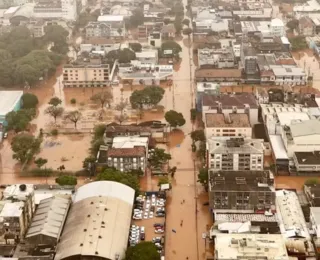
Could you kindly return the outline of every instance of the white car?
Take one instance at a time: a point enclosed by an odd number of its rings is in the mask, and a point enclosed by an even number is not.
[[[156,229],[154,232],[158,234],[159,233],[164,233],[164,230],[162,229]]]
[[[158,201],[157,202],[157,206],[164,206],[166,204],[164,202]]]
[[[161,237],[155,237],[151,240],[153,241],[151,242],[158,243],[161,241]]]
[[[138,213],[143,211],[139,209],[134,209],[134,213],[138,212]]]
[[[134,218],[132,219],[137,220],[141,220],[142,219],[142,215],[136,215],[132,217]]]
[[[152,212],[149,213],[149,218],[153,218],[154,217],[154,213]]]
[[[144,219],[148,219],[148,215],[149,215],[146,211],[144,214]]]
[[[142,226],[140,228],[141,233],[145,233],[145,228],[146,227]]]
[[[165,208],[163,207],[157,207],[156,212],[161,211],[165,211]]]

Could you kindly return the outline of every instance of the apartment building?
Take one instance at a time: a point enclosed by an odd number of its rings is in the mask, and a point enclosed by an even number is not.
[[[124,172],[132,170],[136,170],[140,169],[145,172],[147,164],[148,153],[149,137],[133,136],[118,136],[113,138],[112,145],[110,146],[101,146],[97,156],[98,165],[106,165],[109,167],[113,167],[119,170]]]
[[[221,113],[226,116],[232,113],[248,114],[251,126],[258,123],[258,105],[256,100],[254,94],[244,93],[239,94],[229,95],[230,94],[211,95],[205,94],[202,98],[202,118],[206,118],[205,113]]]
[[[275,193],[273,187],[274,181],[272,173],[268,171],[213,171],[209,170],[209,199],[210,211],[218,213],[263,213],[270,210],[274,212],[275,210]]]
[[[287,260],[291,259],[288,255],[286,247],[285,240],[281,235],[277,234],[218,234],[215,238],[214,242],[215,254],[215,260],[247,259],[264,260]]]
[[[229,136],[230,137],[237,137],[252,138],[252,128],[250,124],[249,118],[247,114],[235,113],[231,113],[227,115],[221,114],[210,113],[206,113],[204,122],[205,124],[205,130],[206,138],[217,137],[221,136],[225,137]]]
[[[198,49],[198,66],[201,68],[220,68],[218,69],[227,68],[234,68],[235,66],[235,58],[234,56],[232,47],[227,47],[229,48],[221,49],[211,49],[207,48],[203,49]]]
[[[303,187],[304,193],[307,199],[308,204],[312,207],[320,207],[320,184],[305,184]]]
[[[125,29],[124,24],[122,21],[114,22],[110,21],[110,19],[104,19],[107,21],[102,22],[96,21],[98,22],[89,22],[87,26],[85,27],[86,37],[88,38],[97,37],[112,38],[117,37],[121,37],[125,36]]]
[[[213,82],[218,83],[221,85],[226,85],[231,86],[240,84],[243,80],[242,79],[242,71],[238,69],[196,69],[195,74],[196,82]]]
[[[73,63],[64,65],[63,70],[63,79],[62,83],[63,83],[65,87],[106,87],[109,82],[109,75],[110,71],[109,64],[103,64],[99,56],[93,56],[89,58],[84,58]]]
[[[273,67],[272,70],[275,77],[275,84],[280,86],[285,85],[291,86],[302,85],[306,85],[307,83],[307,75],[303,69],[298,67],[288,67],[282,66],[284,67]]]
[[[294,152],[293,155],[293,160],[295,168],[295,170],[301,174],[304,173],[309,174],[311,173],[320,172],[320,151],[312,151],[308,152]]]
[[[208,168],[214,171],[235,171],[258,170],[263,170],[264,164],[264,149],[263,140],[259,139],[246,139],[242,138],[222,137],[212,137],[207,140],[207,148]]]

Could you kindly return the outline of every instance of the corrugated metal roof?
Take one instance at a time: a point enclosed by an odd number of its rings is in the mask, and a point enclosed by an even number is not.
[[[23,91],[0,91],[0,116],[4,116],[8,113],[12,111],[17,103],[21,98],[23,94]]]
[[[37,209],[33,218],[32,223],[27,233],[26,238],[33,237],[37,235],[44,235],[58,239],[62,230],[65,220],[71,201],[67,199],[63,198],[57,196],[57,197],[48,198],[41,201]]]

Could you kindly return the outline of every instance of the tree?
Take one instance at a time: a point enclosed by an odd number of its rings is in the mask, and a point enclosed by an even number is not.
[[[27,161],[31,160],[34,155],[39,152],[40,148],[41,140],[36,138],[30,134],[26,134],[22,133],[22,134],[17,135],[12,139],[11,148],[13,152],[13,159],[15,159],[23,163],[27,162]]]
[[[194,123],[197,117],[197,110],[194,108],[190,110],[191,117],[191,121]]]
[[[96,162],[96,158],[92,156],[88,156],[90,157],[86,157],[83,162],[83,168],[88,170],[91,168],[91,164],[92,165]]]
[[[189,36],[190,36],[191,32],[192,34],[192,29],[190,28],[186,28],[184,29],[183,30],[183,34]]]
[[[130,187],[134,189],[136,194],[135,193],[136,196],[139,195],[140,190],[140,186],[139,179],[137,175],[133,175],[129,173],[119,171],[113,168],[108,168],[102,173],[98,174],[97,179],[99,181],[107,180],[108,181],[113,181],[121,183]]]
[[[77,128],[77,122],[81,119],[82,115],[83,114],[79,111],[77,110],[69,112],[68,112],[65,117],[65,119],[70,121],[74,123],[75,128]]]
[[[289,40],[291,44],[291,47],[293,51],[296,51],[308,48],[308,45],[304,36],[294,36],[296,37],[291,37]]]
[[[158,86],[148,86],[142,90],[142,92],[145,96],[145,99],[148,105],[150,105],[154,106],[158,104],[162,99],[165,92],[165,90]]]
[[[157,249],[155,245],[151,242],[141,242],[139,243],[133,247],[128,247],[127,251],[126,252],[125,260],[160,260],[160,255],[157,251]]]
[[[175,166],[171,168],[169,168],[168,173],[171,174],[172,179],[173,178],[177,170],[177,167]]]
[[[120,28],[119,27],[117,31],[120,37],[121,35],[122,37],[122,29]]]
[[[118,103],[115,107],[116,110],[121,112],[121,115],[123,115],[123,113],[124,109],[128,106],[128,102],[126,101],[121,100],[120,103]]]
[[[172,110],[165,112],[165,119],[169,124],[172,127],[183,126],[185,123],[186,122],[184,118],[182,113],[179,113],[173,110]]]
[[[159,187],[163,184],[170,184],[170,180],[169,180],[168,176],[163,176],[159,177],[158,181],[158,185]]]
[[[136,58],[135,52],[134,52],[127,48],[124,49],[119,51],[118,58],[119,63],[128,63],[132,60],[135,60]]]
[[[106,91],[97,93],[91,97],[91,100],[96,103],[101,105],[101,108],[104,108],[105,104],[109,104],[108,105],[110,108],[110,104],[113,98],[113,97],[112,93],[108,90]]]
[[[180,19],[175,19],[174,24],[174,25],[176,32],[177,35],[180,35],[182,28],[182,24]]]
[[[288,21],[286,25],[289,29],[293,31],[294,30],[298,28],[299,26],[299,20],[295,19],[291,19],[293,20]]]
[[[48,42],[53,42],[53,46],[52,46],[51,50],[58,53],[65,54],[68,52],[69,48],[67,42],[67,37],[69,34],[69,32],[59,25],[49,25],[45,27],[45,32],[44,39]]]
[[[144,15],[143,11],[139,8],[133,10],[132,15],[129,20],[129,22],[126,27],[127,28],[135,28],[144,23]]]
[[[164,24],[167,25],[172,21],[168,18],[165,18],[163,21]]]
[[[7,126],[7,130],[13,130],[17,133],[26,130],[27,127],[31,120],[34,118],[35,114],[35,110],[33,109],[23,109],[16,111],[12,111],[7,114],[5,118],[6,118]]]
[[[57,118],[62,116],[64,112],[64,108],[63,107],[59,107],[52,105],[50,106],[45,109],[45,114],[47,114],[53,117],[56,124],[56,120]]]
[[[56,107],[62,103],[62,100],[61,99],[57,97],[52,97],[54,98],[51,98],[48,104],[53,106]]]
[[[191,136],[192,140],[196,142],[197,141],[204,141],[206,140],[204,132],[204,130],[196,130],[191,132]]]
[[[166,163],[170,160],[171,160],[171,155],[165,152],[165,150],[160,148],[155,148],[153,153],[150,154],[149,161],[150,165],[155,168],[161,167],[162,165]]]
[[[143,92],[138,90],[136,90],[131,94],[130,99],[130,101],[132,108],[137,109],[143,109],[143,105],[147,103],[146,98]]]
[[[22,107],[25,109],[36,108],[39,102],[37,96],[33,94],[29,93],[24,93],[22,97]]]
[[[12,56],[10,52],[4,49],[0,49],[0,60],[3,61],[9,60],[12,59]]]
[[[92,157],[96,158],[98,152],[100,148],[100,146],[105,144],[103,138],[106,129],[106,125],[104,124],[99,124],[94,127],[93,136],[92,140],[91,141],[91,146],[90,150]]]
[[[307,185],[312,185],[319,184],[319,179],[317,178],[309,178],[311,179],[307,179],[304,184]]]
[[[141,52],[142,48],[142,45],[139,43],[129,43],[129,47],[135,52]]]
[[[120,125],[124,122],[128,120],[129,117],[125,114],[121,114],[119,115],[115,115],[114,119],[119,122]]]
[[[33,162],[37,165],[38,168],[40,168],[48,162],[48,160],[40,157],[38,158]]]
[[[198,182],[202,184],[205,188],[207,191],[208,185],[208,168],[201,168],[198,174]]]
[[[198,158],[202,159],[200,160],[205,160],[206,156],[206,143],[205,141],[201,141],[200,145],[199,146],[199,150],[198,148],[197,154]]]
[[[164,51],[165,50],[172,50],[174,55],[179,54],[182,50],[181,46],[177,43],[174,41],[167,41],[163,43],[162,42],[161,48],[162,54]]]
[[[189,27],[190,23],[190,20],[189,19],[185,19],[182,21],[182,25],[183,24]]]
[[[70,186],[74,186],[77,185],[77,178],[74,176],[66,175],[62,175],[58,177],[55,180],[56,183],[62,186],[66,185]]]

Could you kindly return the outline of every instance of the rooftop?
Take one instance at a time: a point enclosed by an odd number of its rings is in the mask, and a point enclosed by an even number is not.
[[[32,184],[17,184],[13,185],[7,186],[3,192],[3,197],[6,199],[13,198],[19,200],[25,201],[26,200],[28,196],[33,195],[34,191],[34,185]],[[24,185],[26,186],[23,186]]]
[[[23,211],[24,205],[24,203],[22,202],[6,202],[0,213],[0,222],[2,218],[11,217],[20,217]]]
[[[105,132],[108,133],[125,133],[127,132],[134,133],[149,132],[151,131],[151,128],[149,127],[133,125],[114,125],[110,126],[107,126]]]
[[[271,259],[284,260],[289,260],[285,243],[281,235],[265,234],[217,234],[215,240],[215,251],[217,254],[216,259],[220,260],[253,259],[263,259],[267,260]]]
[[[124,19],[125,18],[121,15],[101,15],[103,16],[99,16],[97,21],[100,22],[122,22]]]
[[[4,116],[8,113],[12,111],[20,100],[23,94],[23,91],[0,91],[0,116]]]
[[[284,76],[293,76],[297,77],[302,76],[306,76],[306,74],[302,68],[296,67],[273,67],[272,69],[276,77],[277,76],[279,77]]]
[[[310,152],[294,152],[294,155],[297,160],[299,164],[304,165],[320,165],[320,151],[314,151]]]
[[[198,78],[239,78],[239,80],[242,76],[241,70],[237,69],[197,69],[195,73],[195,77]]]
[[[112,148],[133,148],[139,146],[145,147],[145,149],[148,145],[148,141],[149,139],[148,137],[132,136],[118,136],[113,138]]]
[[[206,113],[205,116],[205,123],[206,127],[220,127],[218,128],[231,127],[251,127],[248,115],[244,113],[231,113],[227,115],[215,113]]]
[[[293,124],[290,125],[290,130],[292,137],[299,137],[313,135],[320,135],[320,121],[317,119],[310,119],[312,120],[308,120]]]
[[[281,135],[269,135],[270,140],[270,144],[271,144],[274,155],[276,159],[281,159],[288,160],[288,157]]]
[[[145,147],[139,146],[135,146],[137,147],[129,148],[111,148],[107,150],[107,156],[110,157],[143,157],[146,155],[146,151]]]
[[[71,201],[67,199],[56,196],[57,197],[48,198],[41,201],[37,208],[32,220],[31,226],[30,226],[26,235],[26,239],[29,239],[35,236],[40,235],[51,237],[55,238],[58,241],[68,212]],[[42,244],[41,241],[39,241],[39,244]]]
[[[245,105],[249,105],[249,107],[254,109],[258,108],[257,102],[254,95],[253,94],[245,93],[240,93],[242,94],[228,95],[230,94],[218,95],[211,95],[205,94],[203,97],[203,106],[207,106],[216,108],[217,110],[221,105],[222,109],[226,109],[236,107],[240,109],[246,108],[245,107]]]
[[[249,221],[262,222],[277,222],[277,220],[276,215],[253,214],[244,214],[224,213],[217,213],[216,211],[215,216],[215,222],[245,222]]]

